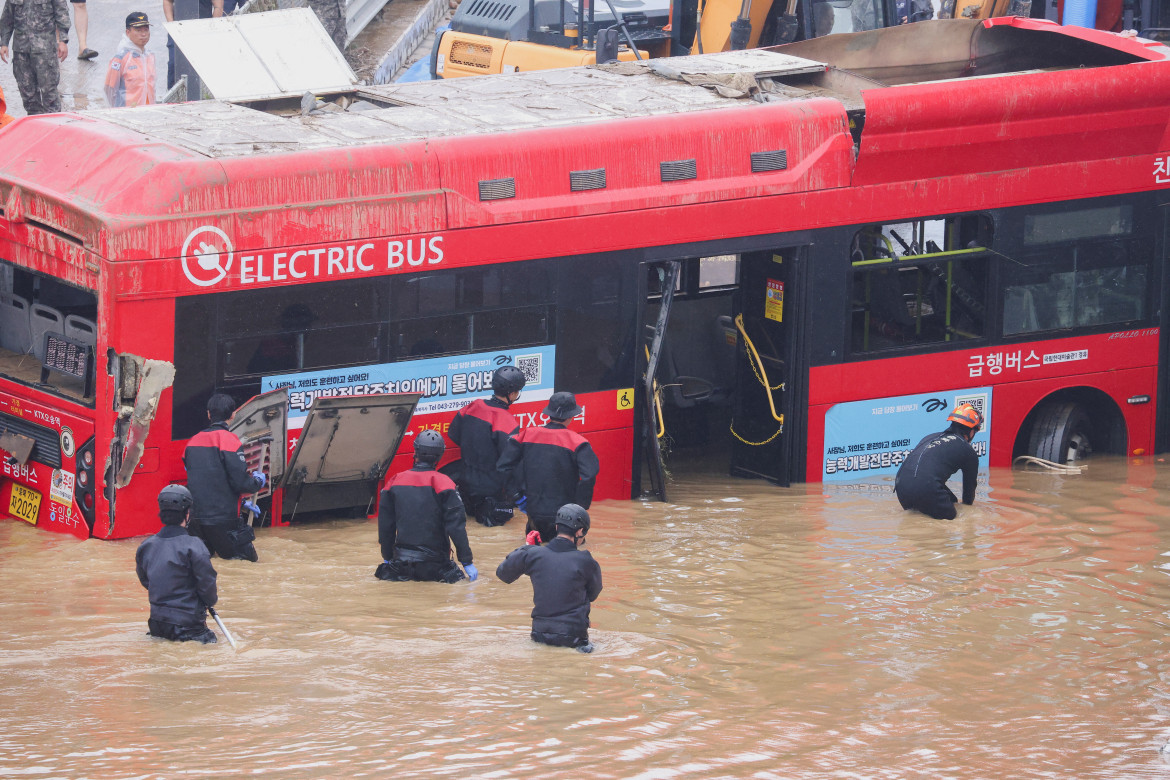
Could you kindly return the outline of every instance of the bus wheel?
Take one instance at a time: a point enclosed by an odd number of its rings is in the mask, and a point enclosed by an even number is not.
[[[1029,444],[1029,453],[1039,458],[1061,464],[1082,460],[1092,453],[1092,434],[1093,428],[1088,412],[1081,404],[1074,402],[1050,402],[1038,410],[1031,432]]]

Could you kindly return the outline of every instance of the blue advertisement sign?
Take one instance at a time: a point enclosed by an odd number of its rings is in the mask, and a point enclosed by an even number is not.
[[[826,414],[822,480],[826,482],[845,482],[886,475],[893,475],[920,440],[929,434],[943,430],[948,426],[947,417],[959,403],[970,403],[984,415],[984,426],[971,442],[980,458],[980,470],[986,472],[992,421],[992,387],[951,390],[836,404]]]
[[[416,414],[456,411],[476,398],[491,396],[491,375],[499,366],[511,364],[517,366],[527,378],[522,400],[529,401],[547,400],[552,395],[555,371],[555,346],[547,345],[506,352],[491,352],[404,361],[392,363],[288,374],[261,378],[262,393],[285,386],[289,391],[289,428],[301,428],[314,398],[378,394],[421,393],[423,397],[416,408]]]

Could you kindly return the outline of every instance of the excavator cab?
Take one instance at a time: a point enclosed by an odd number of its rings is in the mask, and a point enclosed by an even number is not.
[[[619,61],[628,61],[776,45],[832,33],[877,29],[894,23],[895,0],[639,0],[464,0],[446,30],[437,36],[430,60],[433,79],[547,69]]]

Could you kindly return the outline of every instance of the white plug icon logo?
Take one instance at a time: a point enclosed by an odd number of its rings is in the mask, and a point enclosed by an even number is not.
[[[193,284],[203,287],[214,285],[227,277],[232,265],[233,253],[231,241],[223,231],[213,226],[202,226],[192,231],[185,240],[182,250],[181,263],[184,273]],[[189,264],[189,259],[194,259],[194,264]]]

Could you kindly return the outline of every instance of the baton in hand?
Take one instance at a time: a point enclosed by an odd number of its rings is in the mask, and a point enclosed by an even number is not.
[[[234,650],[238,650],[238,647],[234,639],[214,608],[209,606],[208,611]]]

